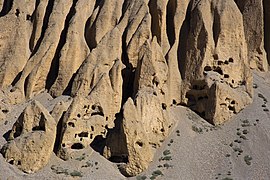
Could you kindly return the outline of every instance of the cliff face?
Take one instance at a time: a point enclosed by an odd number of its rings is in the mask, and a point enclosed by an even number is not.
[[[71,152],[89,146],[99,149],[106,158],[123,157],[128,161],[122,172],[130,176],[136,175],[147,168],[156,150],[176,123],[170,119],[170,106],[175,105],[188,106],[206,120],[215,125],[223,123],[251,103],[253,94],[251,68],[267,72],[270,53],[270,13],[270,2],[266,0],[261,1],[215,0],[79,0],[46,0],[42,1],[0,0],[0,28],[0,78],[1,100],[11,104],[24,103],[46,90],[54,97],[65,95],[72,97],[72,101],[59,103],[50,113],[36,101],[26,108],[14,125],[10,140],[2,149],[2,154],[9,162],[13,162],[23,171],[34,172],[43,167],[53,151],[52,147],[55,141],[55,151],[62,159],[68,159]],[[23,158],[26,154],[25,147],[30,146],[29,141],[37,136],[41,136],[39,144],[31,145],[31,148],[43,149],[41,161],[37,159],[30,162]],[[31,116],[38,118],[33,124]],[[102,146],[97,146],[98,142],[104,142]],[[36,164],[36,168],[31,168],[30,164]],[[35,125],[40,128],[26,128]],[[48,129],[54,131],[48,136]],[[16,152],[20,152],[21,156],[15,156]],[[0,118],[5,119],[3,112]],[[4,102],[0,107],[4,110]],[[28,135],[32,131],[37,134]]]

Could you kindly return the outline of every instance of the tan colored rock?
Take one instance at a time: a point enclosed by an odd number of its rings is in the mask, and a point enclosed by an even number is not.
[[[188,7],[189,1],[186,0],[182,1],[177,1],[169,0],[167,6],[167,26],[172,27],[166,29],[169,42],[171,47],[165,57],[167,61],[168,67],[168,75],[166,83],[168,88],[168,91],[166,95],[166,104],[180,104],[182,97],[181,88],[182,80],[180,72],[181,68],[183,59],[183,53],[185,49],[185,31],[187,27],[185,18]]]
[[[61,135],[64,123],[63,122],[65,113],[66,113],[72,101],[71,99],[66,101],[61,101],[56,104],[51,112],[51,116],[54,118],[56,125],[57,123],[56,130],[55,140],[54,147],[54,152],[56,153],[60,150],[61,142]]]
[[[242,109],[251,102],[252,92],[252,75],[249,68],[247,52],[247,47],[245,39],[243,21],[234,21],[235,16],[236,17],[241,20],[242,16],[234,1],[217,1],[205,0],[199,2],[191,13],[190,28],[187,44],[186,61],[184,69],[184,91],[186,95],[186,102],[192,109],[211,122],[215,124],[223,123],[231,117],[229,108],[220,112],[216,112],[225,102],[225,98],[235,101],[239,109]],[[232,91],[236,92],[241,91],[238,98],[233,99],[234,93],[225,94],[227,88],[232,88]],[[213,99],[216,93],[221,94],[217,91],[223,91],[223,97],[218,97],[224,100],[222,102],[217,97]],[[244,94],[246,94],[246,99],[239,98]],[[219,86],[218,83],[224,83],[224,86]],[[234,17],[229,15],[234,13]],[[219,89],[224,87],[224,91]]]
[[[215,95],[214,100],[216,102],[213,119],[213,123],[216,124],[221,124],[227,121],[228,121],[228,117],[231,117],[239,112],[246,106],[252,102],[252,101],[249,95],[242,90],[237,89],[237,90],[232,89],[231,87],[225,84],[217,82],[211,87],[210,92],[214,90],[215,94],[213,93]],[[210,109],[206,112],[213,112],[213,109]]]
[[[92,17],[90,19],[90,23],[86,30],[86,36],[88,40],[88,44],[90,48],[91,49],[95,48],[97,45],[105,35],[113,29],[115,28],[115,27],[118,23],[121,17],[122,10],[121,9],[124,0],[111,0],[109,1],[98,1],[98,6]]]
[[[124,105],[123,122],[123,129],[124,137],[126,141],[126,146],[128,154],[128,162],[124,170],[127,175],[132,176],[140,173],[148,168],[148,166],[153,159],[154,154],[156,150],[161,144],[164,139],[169,133],[172,126],[174,122],[171,122],[165,107],[164,106],[156,95],[154,95],[154,91],[148,88],[142,88],[138,94],[134,103],[130,98]]]
[[[122,171],[125,175],[130,176],[134,176],[138,174],[147,169],[149,165],[152,161],[157,148],[160,147],[161,143],[164,139],[169,133],[171,128],[175,122],[170,121],[167,110],[156,95],[154,95],[154,91],[150,88],[145,88],[141,89],[139,93],[136,96],[135,102],[130,98],[128,99],[123,108],[123,121],[117,133],[112,134],[112,137],[109,137],[104,152],[105,157],[110,158],[116,158],[124,160],[127,158],[127,164],[122,167]]]
[[[2,147],[1,151],[7,162],[15,165],[20,169],[25,172],[29,173],[33,173],[39,170],[45,166],[48,162],[50,157],[53,150],[56,134],[56,125],[55,121],[51,116],[47,110],[37,101],[32,101],[31,105],[27,106],[23,112],[13,126],[12,130],[9,137],[9,141]]]
[[[123,63],[125,64],[127,68],[129,68],[131,72],[133,70],[132,69],[137,67],[138,61],[140,61],[139,53],[141,48],[145,42],[146,41],[150,38],[151,38],[151,16],[150,16],[147,4],[143,1],[132,1],[128,9],[130,11],[129,22],[126,31],[124,32],[126,53],[127,57],[123,57],[125,58]]]
[[[265,38],[264,41],[265,45],[265,49],[267,53],[268,64],[270,64],[270,36],[269,31],[270,33],[270,4],[269,0],[265,0],[263,1],[264,13],[264,34]]]
[[[168,76],[166,84],[167,84],[168,88],[168,92],[166,96],[166,103],[169,104],[173,104],[171,103],[177,104],[181,102],[182,96],[181,89],[182,79],[180,71],[182,64],[181,62],[183,61],[182,55],[184,50],[183,46],[185,43],[183,35],[183,29],[187,28],[186,24],[185,19],[189,1],[186,0],[182,1],[174,1],[170,0],[168,3],[167,8],[167,20],[168,18],[167,26],[173,28],[167,28],[168,39],[171,47],[166,56],[168,67]]]
[[[59,61],[59,67],[57,76],[55,82],[52,80],[48,86],[49,86],[50,90],[50,94],[56,97],[61,95],[65,91],[76,72],[78,70],[82,63],[87,57],[90,51],[89,50],[85,37],[84,27],[88,19],[91,15],[94,8],[94,1],[84,0],[82,1],[78,1],[75,7],[74,6],[75,13],[73,17],[69,22],[66,37],[66,41],[61,50],[59,60],[55,58],[55,61]],[[50,72],[53,73],[53,71]]]
[[[136,92],[134,101],[130,98],[128,99],[123,108],[123,121],[120,125],[120,128],[115,133],[121,135],[114,135],[113,133],[107,141],[107,145],[104,151],[104,155],[108,158],[118,156],[122,153],[122,156],[127,156],[128,160],[128,164],[124,167],[123,171],[129,176],[133,176],[147,169],[148,165],[152,160],[156,150],[164,139],[169,133],[174,122],[171,122],[167,111],[167,105],[165,101],[166,91],[165,81],[166,82],[168,68],[165,60],[162,55],[162,51],[155,37],[152,42],[147,42],[142,46],[140,54],[142,58],[138,65],[135,77],[134,92]],[[125,140],[124,142],[120,140],[118,141],[112,138],[117,136]],[[120,145],[117,148],[116,145]]]
[[[268,64],[266,56],[266,53],[264,49],[264,16],[263,1],[254,1],[250,0],[246,1],[236,0],[236,2],[239,8],[243,15],[243,19],[244,25],[245,35],[248,47],[248,57],[252,68],[257,68],[263,71],[268,71]]]
[[[37,51],[31,57],[27,62],[22,72],[21,76],[19,80],[16,84],[14,89],[21,92],[23,95],[25,91],[26,98],[30,99],[34,95],[44,90],[46,83],[48,74],[58,46],[58,42],[60,41],[61,35],[62,30],[64,29],[66,16],[69,12],[70,8],[74,5],[71,0],[65,1],[58,0],[54,2],[51,15],[50,16],[47,29]],[[26,80],[27,79],[26,87],[23,86]]]
[[[149,42],[145,42],[145,43],[140,52],[141,61],[137,63],[139,64],[138,65],[135,77],[134,88],[134,92],[138,92],[141,88],[146,87],[151,87],[157,91],[156,93],[161,95],[162,96],[164,95],[167,90],[164,84],[166,83],[167,77],[168,69],[166,61],[162,53],[161,47],[158,45],[156,37],[155,36],[152,42],[151,41],[151,46]]]
[[[118,26],[114,28],[111,32],[106,34],[106,35],[95,49],[91,51],[91,52],[78,71],[76,76],[72,85],[72,89],[71,94],[72,96],[76,96],[80,95],[87,96],[88,94],[102,78],[104,74],[111,75],[111,76],[107,78],[115,78],[120,81],[120,77],[119,74],[122,68],[119,60],[121,59],[121,49],[122,45],[118,42],[121,41],[121,36],[124,30],[124,27],[126,23],[126,20],[123,20]],[[118,85],[120,85],[117,80],[115,83],[117,83],[116,90],[118,89]],[[118,69],[115,73],[115,68]],[[114,82],[112,84],[114,87]],[[113,69],[113,71],[109,71]]]
[[[44,0],[46,1],[40,1],[40,2],[36,4],[36,8],[32,16],[30,17],[28,16],[31,20],[33,28],[32,33],[30,40],[30,44],[31,56],[36,52],[40,45],[43,39],[45,32],[43,25],[44,23],[44,26],[48,26],[48,22],[44,22],[43,24],[43,20],[49,18],[48,15],[50,15],[46,13],[46,9],[48,9],[48,12],[51,7],[51,5],[48,0]],[[43,30],[42,28],[43,26]]]
[[[7,99],[3,91],[0,91],[0,121],[5,119],[7,114],[10,112],[10,107],[8,106],[9,102],[7,102]]]
[[[121,35],[124,30],[123,26],[126,21],[124,19],[123,22],[104,37],[97,47],[92,51],[84,63],[80,68],[73,84],[72,92],[75,97],[65,116],[63,121],[64,123],[61,140],[61,146],[58,155],[64,159],[67,159],[74,149],[82,149],[89,145],[97,136],[101,136],[105,139],[107,132],[107,128],[113,128],[114,124],[115,114],[119,112],[121,107],[122,87],[121,75],[122,65],[119,59],[121,58],[121,44],[117,43],[121,40]]]
[[[51,113],[51,115],[55,120],[57,124],[61,119],[69,107],[71,103],[71,99],[70,101],[61,101],[55,105]]]
[[[0,8],[2,11],[3,7],[4,0],[1,0],[0,3]]]
[[[4,103],[0,102],[0,121],[5,119],[7,114],[8,114],[10,110],[9,109]]]
[[[0,27],[1,25],[0,34],[0,87],[5,88],[11,84],[22,70],[28,59],[30,55],[29,44],[28,40],[31,38],[32,24],[30,20],[26,20],[28,16],[33,13],[35,5],[34,1],[29,2],[16,0],[12,3],[6,3],[7,7],[4,7],[2,13],[0,20]]]
[[[234,115],[251,103],[253,92],[250,67],[264,71],[268,68],[266,57],[270,52],[269,0],[263,2],[230,0],[135,0],[82,0],[78,1],[66,0],[27,1],[23,0],[6,1],[0,0],[0,8],[5,4],[0,13],[0,116],[3,120],[7,117],[3,111],[10,104],[25,103],[46,91],[56,98],[63,95],[71,96],[69,100],[56,104],[51,112],[51,103],[46,108],[35,102],[26,108],[13,127],[9,142],[3,147],[3,153],[8,161],[12,162],[25,172],[35,172],[46,164],[53,150],[60,158],[67,159],[80,149],[90,146],[100,152],[108,159],[118,159],[126,164],[122,170],[127,176],[133,176],[147,169],[154,156],[156,150],[168,135],[175,122],[170,117],[170,106],[184,104],[213,124],[221,124],[227,121]],[[41,158],[37,155],[37,151],[41,151]],[[33,155],[33,159],[26,158]]]
[[[124,107],[124,111],[123,126],[124,136],[126,143],[127,152],[129,156],[128,157],[128,162],[129,162],[126,166],[124,170],[127,175],[133,176],[140,173],[141,172],[147,168],[153,157],[153,149],[152,149],[150,144],[149,143],[149,139],[146,132],[144,128],[145,127],[138,114],[137,109],[132,100],[133,99],[128,99]]]
[[[167,11],[168,0],[150,0],[149,3],[149,11],[151,15],[151,27],[152,37],[154,37],[155,36],[162,49],[163,54],[166,55],[168,51],[170,48],[169,40],[168,36],[169,36],[167,29],[167,21],[166,17],[168,12]]]
[[[83,149],[91,144],[95,137],[98,136],[106,137],[107,131],[106,127],[113,127],[112,116],[109,120],[110,107],[106,103],[105,98],[101,99],[87,98],[82,97],[78,96],[79,97],[75,97],[72,103],[64,117],[63,122],[63,127],[61,135],[60,148],[58,154],[62,159],[68,159],[70,154],[74,151],[79,149]],[[89,103],[92,102],[93,104]]]

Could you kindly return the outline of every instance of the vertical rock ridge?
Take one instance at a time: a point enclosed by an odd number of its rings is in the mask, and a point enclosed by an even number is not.
[[[270,14],[269,9],[270,11],[270,6],[269,1],[265,0],[263,0],[263,4],[264,20],[264,35],[265,49],[267,53],[267,56],[268,64],[270,64],[270,34],[269,36],[270,28]]]

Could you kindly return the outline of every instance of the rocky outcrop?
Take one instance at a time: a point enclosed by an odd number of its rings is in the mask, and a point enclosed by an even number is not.
[[[84,0],[86,1],[78,1],[78,3],[73,5],[70,10],[69,15],[66,20],[65,28],[61,35],[63,34],[62,39],[60,39],[61,45],[59,48],[59,56],[60,54],[59,61],[56,57],[54,60],[54,66],[51,67],[50,72],[52,75],[56,70],[59,73],[47,84],[47,88],[49,89],[51,94],[56,97],[64,93],[64,92],[68,87],[70,81],[82,63],[87,57],[89,53],[89,49],[86,42],[84,29],[79,25],[82,22],[87,22],[88,18],[92,14],[94,7],[94,3],[91,1]]]
[[[252,92],[252,76],[249,67],[247,52],[248,52],[245,38],[243,22],[232,20],[236,17],[241,20],[242,16],[234,1],[214,1],[204,0],[194,5],[189,18],[190,24],[190,29],[187,41],[186,57],[184,67],[183,76],[184,82],[183,91],[185,95],[185,103],[204,118],[215,124],[220,124],[229,119],[234,114],[238,112],[251,102]],[[229,15],[233,13],[234,17]],[[231,91],[234,93],[229,93]]]
[[[60,154],[65,159],[67,158],[66,150],[79,149],[86,147],[93,141],[96,136],[101,136],[106,137],[107,128],[112,128],[115,114],[121,110],[122,85],[121,76],[122,64],[119,59],[121,58],[121,44],[117,43],[121,40],[121,36],[123,29],[119,23],[119,26],[115,28],[103,38],[101,42],[98,44],[97,48],[93,50],[79,70],[75,78],[75,83],[73,84],[71,93],[75,97],[70,107],[65,115],[63,122],[65,123],[62,133],[62,137]]]
[[[152,160],[156,150],[161,144],[169,133],[172,126],[175,122],[171,122],[166,109],[165,104],[162,104],[160,100],[154,93],[151,89],[144,89],[139,92],[134,102],[130,99],[125,103],[123,113],[123,136],[125,140],[126,144],[125,148],[127,149],[128,157],[128,164],[124,167],[124,171],[127,175],[132,176],[138,174],[147,168],[149,164]],[[152,108],[145,109],[144,106],[148,106]],[[160,106],[164,106],[161,109]]]
[[[264,17],[264,37],[265,49],[267,53],[268,65],[270,62],[270,36],[268,32],[270,31],[270,5],[269,0],[263,0]]]
[[[23,2],[15,0],[12,2],[7,2],[3,3],[4,6],[0,14],[0,26],[2,27],[0,31],[0,77],[0,87],[5,88],[10,85],[23,69],[28,59],[31,55],[29,40],[31,39],[31,32],[33,31],[33,27],[31,21],[31,16],[35,9],[35,5],[34,1],[28,2]]]
[[[260,2],[233,0],[112,0],[70,0],[24,1],[15,0],[11,1],[0,1],[0,26],[0,86],[5,104],[15,104],[27,102],[46,90],[54,98],[64,95],[70,96],[70,101],[58,103],[50,113],[37,102],[26,108],[14,126],[10,141],[4,147],[2,152],[6,159],[27,172],[35,172],[46,164],[52,150],[63,159],[68,159],[72,153],[89,145],[111,160],[116,158],[127,164],[121,168],[125,175],[132,176],[144,171],[151,162],[155,152],[177,122],[172,121],[170,117],[170,106],[179,105],[187,106],[209,122],[216,125],[226,122],[234,115],[251,103],[253,94],[251,68],[263,71],[268,71],[269,59],[269,2],[265,0]],[[36,157],[36,149],[46,150],[41,159],[30,160],[25,158],[31,154]],[[5,119],[5,112],[1,111],[0,118]],[[26,153],[25,149],[30,147],[31,151]],[[1,110],[6,106],[0,103]],[[39,165],[32,167],[33,162]],[[21,133],[16,132],[25,128]],[[35,130],[36,126],[42,129]]]
[[[143,47],[140,56],[143,58],[137,67],[140,71],[136,71],[134,87],[134,92],[136,92],[134,102],[130,97],[123,106],[123,121],[119,130],[113,133],[120,134],[121,138],[125,139],[124,143],[121,143],[120,147],[115,147],[113,138],[108,139],[106,148],[104,154],[105,152],[106,157],[119,156],[120,152],[126,152],[124,155],[128,154],[128,164],[123,169],[125,173],[130,176],[133,176],[145,170],[152,159],[155,151],[161,144],[161,143],[169,133],[172,126],[175,122],[171,122],[167,110],[166,96],[167,88],[166,83],[168,71],[168,67],[165,59],[161,56],[162,52],[160,46],[158,46],[157,40],[155,37],[152,42],[147,41]]]
[[[37,101],[32,101],[31,105],[27,106],[23,112],[13,126],[11,132],[9,136],[9,141],[2,147],[1,151],[6,160],[10,163],[16,165],[20,169],[25,172],[29,173],[33,173],[39,170],[45,166],[48,162],[50,157],[53,150],[56,134],[56,125],[55,121],[46,109]]]
[[[264,35],[264,17],[263,1],[253,1],[251,0],[247,1],[243,1],[237,0],[234,2],[236,2],[243,16],[244,28],[245,35],[248,48],[248,58],[250,62],[250,66],[253,68],[259,69],[263,71],[267,71],[268,69],[268,64],[264,47],[264,40],[265,42]]]

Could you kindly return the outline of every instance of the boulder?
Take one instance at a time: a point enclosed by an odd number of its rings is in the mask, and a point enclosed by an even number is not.
[[[56,133],[56,124],[54,119],[44,107],[37,101],[33,101],[29,106],[27,106],[13,126],[9,136],[9,141],[2,147],[1,152],[8,163],[16,165],[20,169],[25,172],[29,173],[33,173],[43,168],[48,162],[53,151],[55,141]]]

